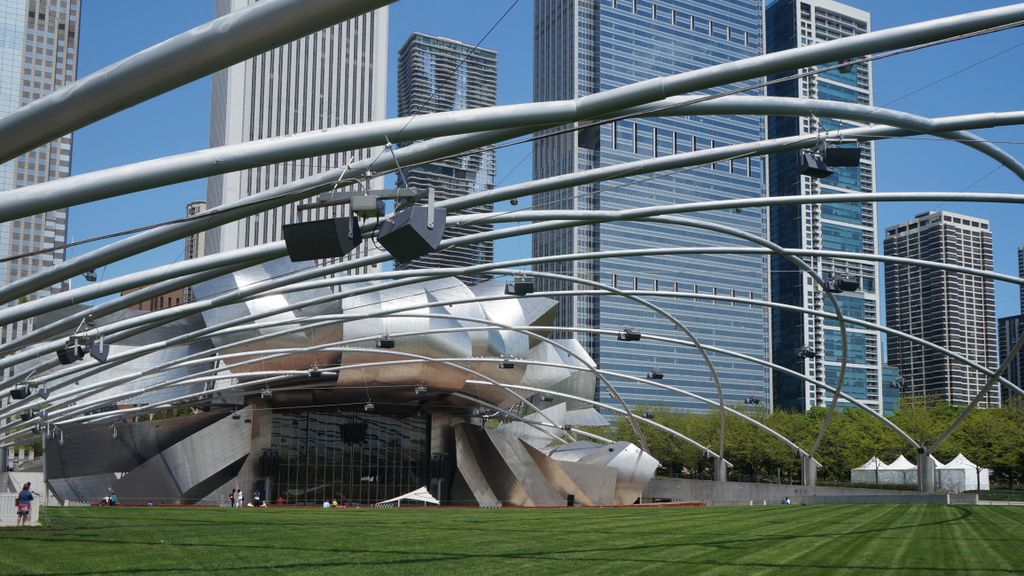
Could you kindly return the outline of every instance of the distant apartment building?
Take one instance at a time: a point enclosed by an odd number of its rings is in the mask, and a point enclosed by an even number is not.
[[[1019,315],[1006,317],[998,319],[999,359],[1000,366],[1006,360],[1017,339],[1024,335],[1024,286],[1020,286],[1020,293],[1021,298]],[[1024,349],[1011,362],[1006,370],[1005,377],[1018,386],[1024,387]],[[1017,250],[1018,264],[1018,277],[1024,280],[1024,246],[1019,246]],[[1019,398],[1022,396],[1004,385],[1002,389],[1002,397],[1004,401],[1015,396]]]
[[[1010,356],[1010,352],[1018,339],[1024,336],[1024,314],[998,318],[999,366]],[[1020,387],[1024,387],[1024,349],[1011,360],[1003,376]],[[1023,398],[1020,394],[1014,391],[1009,386],[1001,385],[1001,394],[1004,402],[1012,398]]]
[[[970,274],[903,264],[886,264],[886,326],[907,333],[947,349],[984,366],[995,366],[997,355],[994,287],[992,280]],[[887,228],[884,246],[886,255],[953,264],[989,271],[993,269],[991,229],[987,220],[943,211],[932,211],[918,215],[912,220]],[[958,404],[968,404],[986,383],[986,376],[976,370],[921,344],[890,335],[887,339],[888,361],[901,370],[903,397],[931,397]],[[981,406],[999,406],[1001,392],[997,386],[981,401]]]
[[[448,39],[414,32],[398,52],[398,115],[404,117],[430,113],[492,106],[496,104],[497,90],[497,52]],[[432,187],[438,200],[460,197],[470,193],[492,189],[494,185],[496,154],[494,148],[404,169],[401,184],[422,190]],[[398,265],[398,269],[412,269],[471,266],[493,262],[493,241],[484,241],[465,246],[451,248]],[[443,238],[448,239],[492,230],[490,223],[446,228]],[[472,284],[488,279],[488,275],[472,274],[458,277]],[[492,209],[490,204],[469,209],[468,213],[488,213]]]
[[[0,116],[5,116],[38,99],[54,92],[76,80],[81,9],[81,0],[0,0]],[[64,261],[67,232],[67,210],[63,208],[0,223],[0,284],[9,284]],[[70,174],[72,157],[72,135],[68,134],[36,148],[0,165],[0,192],[65,177]],[[32,318],[0,325],[0,345],[16,340],[34,330]],[[69,283],[62,282],[28,295],[22,301],[45,297],[68,289]],[[0,466],[7,467],[7,448],[0,450]],[[0,407],[7,406],[11,398],[6,394],[0,396]],[[0,376],[14,375],[16,367],[0,370]]]
[[[0,116],[11,114],[21,107],[62,88],[76,79],[81,8],[81,0],[0,0]],[[67,232],[67,209],[60,209],[0,223],[0,260],[0,283],[6,284],[20,280],[64,261]],[[0,192],[66,177],[70,174],[72,157],[72,135],[68,134],[30,151],[0,166]],[[0,325],[0,343],[6,343],[24,336],[33,329],[32,319]],[[26,300],[44,297],[68,289],[68,282],[62,282],[29,295]],[[6,374],[13,374],[13,367]]]
[[[214,74],[212,95],[210,143],[213,147],[384,119],[386,115],[386,82],[388,10],[384,7],[355,17],[279,47]],[[209,177],[207,189],[207,203],[210,209],[328,170],[374,156],[382,150],[378,147],[297,160]],[[283,225],[343,215],[348,207],[333,207],[302,211],[294,203],[243,218],[208,231],[206,237],[206,253],[219,253],[281,240]],[[216,16],[244,9],[258,0],[216,0]],[[365,242],[348,257],[365,256],[371,250],[372,242]],[[370,185],[380,188],[383,179],[377,178]]]
[[[193,297],[191,286],[187,286],[149,299],[132,305],[130,309],[146,312],[158,311],[192,301]],[[205,255],[204,232],[200,232],[185,238],[184,259],[190,259],[199,258]],[[206,210],[206,202],[196,201],[186,205],[186,216],[192,217],[202,213]],[[135,288],[120,292],[122,296],[130,294],[142,288]]]

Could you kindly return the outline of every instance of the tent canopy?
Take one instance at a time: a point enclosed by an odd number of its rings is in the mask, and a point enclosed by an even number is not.
[[[884,468],[886,466],[883,461],[878,458],[874,456],[862,465],[854,469],[857,470],[875,470]]]
[[[427,503],[438,505],[440,505],[439,501],[431,495],[425,485],[423,487],[403,495],[377,503],[379,504],[392,503],[392,502],[396,503],[402,500],[410,500]]]
[[[898,458],[891,463],[884,466],[885,469],[896,470],[916,470],[917,468],[916,464],[912,463],[908,460],[901,454]]]
[[[975,470],[982,468],[975,464],[965,457],[962,453],[958,453],[958,455],[943,466],[945,468],[961,468]]]

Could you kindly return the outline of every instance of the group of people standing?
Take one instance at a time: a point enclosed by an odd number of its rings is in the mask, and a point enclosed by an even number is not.
[[[231,490],[228,497],[229,503],[229,507],[236,508],[241,508],[245,506],[243,493],[240,489],[236,488]],[[253,507],[265,507],[266,503],[263,499],[260,490],[254,490],[252,497],[252,501],[249,505]]]

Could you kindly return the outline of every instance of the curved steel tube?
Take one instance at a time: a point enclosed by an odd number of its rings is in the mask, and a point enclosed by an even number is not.
[[[194,179],[324,154],[346,152],[391,141],[402,142],[498,129],[510,125],[539,128],[579,120],[578,100],[562,100],[426,114],[412,118],[396,118],[222,146],[135,163],[10,190],[0,202],[0,212],[15,218],[29,207],[36,212],[57,209]],[[1024,180],[1024,165],[994,144],[966,131],[936,132],[934,121],[928,118],[873,106],[824,100],[753,95],[728,95],[713,97],[673,97],[615,112],[613,118],[649,116],[754,114],[759,115],[814,115],[886,125],[919,133],[930,133],[959,142],[993,158]]]
[[[157,44],[83,78],[0,119],[0,163],[10,160],[22,153],[93,122],[221,69],[336,23],[389,4],[391,0],[265,0],[259,4],[221,17]]]

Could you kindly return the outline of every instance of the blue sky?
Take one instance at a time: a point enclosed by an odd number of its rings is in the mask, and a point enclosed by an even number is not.
[[[1024,100],[1021,60],[1024,55],[1024,30],[1017,29],[875,62],[875,104],[933,117],[977,112],[1018,110]],[[389,115],[394,115],[394,69],[397,49],[414,30],[476,44],[511,5],[509,15],[482,41],[482,46],[498,51],[499,104],[532,101],[532,0],[401,0],[390,7]],[[73,170],[74,174],[207,147],[211,83],[207,77],[75,132]],[[81,27],[79,73],[82,77],[142,49],[211,19],[214,0],[85,0]],[[957,144],[925,139],[880,142],[877,146],[878,191],[972,191],[1024,193],[1024,185],[991,159]],[[72,208],[68,237],[78,239],[182,216],[186,202],[205,198],[205,181],[196,181]],[[1016,273],[1015,247],[1024,243],[1024,207],[1003,205],[910,203],[880,205],[879,230],[930,209],[944,209],[991,219],[995,242],[996,271]],[[871,12],[876,30],[936,17],[1008,4],[1005,0],[849,0],[848,4]],[[498,181],[505,185],[530,179],[529,149],[521,146],[501,151],[498,161]],[[181,259],[182,241],[99,271],[108,277]],[[997,142],[1017,158],[1024,159],[1024,126],[980,131],[981,136]],[[997,311],[1000,316],[1018,313],[1016,287],[997,284]],[[496,258],[503,259],[529,254],[528,239],[502,241],[496,248]],[[95,243],[78,250],[94,249]]]

